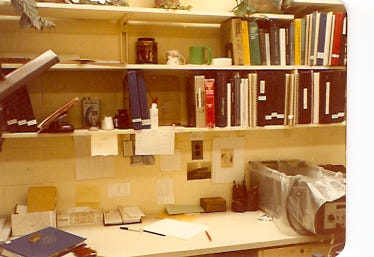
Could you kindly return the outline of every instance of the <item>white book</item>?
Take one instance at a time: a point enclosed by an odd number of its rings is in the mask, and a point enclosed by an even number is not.
[[[242,127],[247,127],[248,125],[248,96],[249,98],[248,91],[248,87],[249,81],[248,83],[248,78],[242,78],[241,81],[240,90],[241,88],[240,97],[240,110],[241,114],[240,117],[241,121],[240,123]]]
[[[313,98],[312,117],[312,123],[315,124],[319,124],[319,94],[320,82],[319,84],[320,78],[320,74],[319,72],[315,72],[313,75]]]
[[[266,65],[271,65],[270,50],[270,34],[268,33],[266,33],[264,34],[265,38],[265,43],[266,59]]]
[[[331,45],[331,40],[332,26],[333,12],[331,11],[327,13],[326,22],[325,42],[324,48],[323,65],[325,65],[325,66],[329,64],[329,60]]]
[[[281,66],[285,66],[286,64],[286,29],[284,28],[280,28],[279,31],[279,36],[280,54],[280,64]]]

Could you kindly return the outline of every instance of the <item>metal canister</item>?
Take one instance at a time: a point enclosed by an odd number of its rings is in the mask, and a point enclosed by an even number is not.
[[[143,64],[150,63],[157,64],[157,43],[154,38],[138,38],[137,41],[136,45],[137,51],[137,64]]]

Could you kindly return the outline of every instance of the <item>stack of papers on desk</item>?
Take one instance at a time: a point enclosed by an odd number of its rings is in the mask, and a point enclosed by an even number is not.
[[[135,206],[131,207],[123,207],[121,206],[117,208],[119,209],[112,210],[108,210],[104,211],[104,225],[116,225],[125,224],[140,223],[143,216],[145,216],[145,215],[139,208]]]

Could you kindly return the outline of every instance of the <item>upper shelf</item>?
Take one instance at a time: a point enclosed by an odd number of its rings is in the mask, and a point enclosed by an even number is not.
[[[39,13],[42,17],[52,18],[75,19],[105,20],[128,21],[168,22],[183,23],[197,23],[220,24],[225,20],[230,18],[235,17],[233,13],[228,11],[203,11],[193,10],[189,11],[183,10],[167,10],[159,8],[128,7],[108,6],[81,4],[73,4],[51,3],[37,2]],[[10,0],[0,0],[0,15],[12,16],[16,15],[10,3]],[[270,19],[291,20],[295,17],[291,14],[271,14],[263,13],[261,14],[255,14],[251,16],[257,18],[261,16],[265,16]]]
[[[291,13],[296,15],[294,16],[300,17],[306,14],[310,13],[314,11],[331,11],[331,10],[335,11],[346,12],[345,6],[343,4],[340,0],[291,0],[291,2],[290,6],[286,11],[287,13]]]

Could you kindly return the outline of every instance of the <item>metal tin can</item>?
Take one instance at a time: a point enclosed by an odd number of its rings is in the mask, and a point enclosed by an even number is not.
[[[138,38],[136,45],[137,51],[137,64],[141,64],[150,63],[156,64],[158,63],[157,58],[157,43],[154,38]]]

